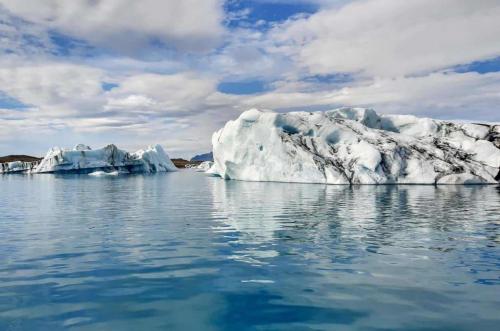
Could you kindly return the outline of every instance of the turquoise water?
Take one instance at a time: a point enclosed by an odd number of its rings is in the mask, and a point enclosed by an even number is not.
[[[96,178],[84,175],[0,176],[0,330],[388,330],[498,330],[500,317],[500,188],[495,186],[364,186],[358,187],[226,181],[189,171],[161,175]]]

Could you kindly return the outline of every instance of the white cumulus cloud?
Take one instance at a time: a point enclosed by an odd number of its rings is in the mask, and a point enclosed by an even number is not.
[[[141,47],[149,46],[159,43],[182,50],[199,51],[210,49],[217,43],[224,32],[222,25],[223,17],[222,0],[143,0],[139,1],[133,0],[67,0],[0,0],[0,4],[13,14],[23,19],[46,27],[67,35],[85,40],[95,45],[103,47],[109,47],[122,52],[131,53],[139,52]]]
[[[103,106],[102,90],[101,83],[104,79],[105,73],[98,69],[80,65],[56,62],[52,63],[35,63],[27,64],[16,62],[6,62],[0,68],[0,90],[12,97],[27,105],[37,108],[46,116],[56,116],[60,117],[73,116],[95,111]]]
[[[312,74],[326,74],[338,72],[362,73],[371,76],[392,76],[418,74],[479,60],[489,59],[500,55],[500,2],[496,0],[469,1],[463,0],[362,0],[353,2],[342,7],[323,10],[309,17],[293,20],[276,28],[271,38],[282,44],[282,50],[294,57],[300,66],[307,68]]]

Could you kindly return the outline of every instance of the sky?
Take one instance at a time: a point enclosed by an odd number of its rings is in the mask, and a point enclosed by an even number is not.
[[[52,146],[69,147],[82,143],[98,148],[114,142],[120,148],[132,151],[156,143],[161,143],[172,157],[188,157],[210,151],[212,133],[247,109],[254,108],[269,109],[282,112],[299,110],[316,111],[346,106],[374,108],[379,113],[402,114],[467,121],[500,122],[500,0],[439,0],[181,0],[0,0],[0,155],[21,154],[42,155]]]

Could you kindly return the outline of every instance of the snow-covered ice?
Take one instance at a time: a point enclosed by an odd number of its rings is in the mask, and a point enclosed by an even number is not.
[[[35,168],[38,163],[39,162],[28,162],[18,161],[14,161],[12,162],[0,163],[0,174],[3,173],[23,173],[28,172]]]
[[[132,159],[139,161],[143,164],[138,168],[143,168],[139,172],[153,173],[158,172],[163,172],[176,171],[177,169],[167,154],[161,146],[158,144],[153,146],[149,146],[145,149],[141,149],[131,154]]]
[[[209,161],[205,161],[193,168],[197,171],[200,172],[205,172],[209,170],[211,168],[214,163],[215,162]]]
[[[115,145],[111,144],[101,149],[92,150],[86,145],[79,144],[74,148],[70,150],[57,147],[50,149],[38,166],[31,171],[33,173],[87,173],[102,172],[109,173],[116,171],[131,173],[151,173],[173,171],[178,170],[160,145],[151,146],[133,153],[129,153],[116,147]]]
[[[120,171],[116,170],[114,171],[109,172],[101,171],[95,171],[88,174],[90,176],[98,177],[113,176],[118,176],[120,173]]]
[[[204,161],[198,164],[186,164],[185,168],[190,169],[192,169],[198,172],[205,172],[207,171],[213,166],[214,162],[212,161]]]
[[[343,108],[324,112],[301,112],[279,113],[252,109],[241,114],[237,120],[230,121],[212,137],[215,164],[208,172],[215,173],[226,179],[337,184],[457,184],[497,183],[500,178],[500,125],[458,123],[404,115],[380,115],[371,109],[357,108]]]

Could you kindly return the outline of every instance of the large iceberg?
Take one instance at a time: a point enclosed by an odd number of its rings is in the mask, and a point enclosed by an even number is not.
[[[163,149],[160,145],[150,146],[146,149],[140,150],[134,153],[129,153],[116,147],[115,145],[111,144],[101,149],[93,150],[89,147],[81,144],[70,150],[57,147],[50,149],[40,163],[30,173],[77,173],[110,172],[120,171],[126,173],[150,173],[176,171],[177,169]]]
[[[500,125],[457,123],[404,115],[380,115],[371,109],[357,108],[343,108],[324,112],[301,112],[279,113],[252,109],[241,114],[237,120],[229,122],[212,136],[212,140],[215,164],[209,172],[218,174],[225,179],[336,184],[466,184],[497,183],[500,178]]]

